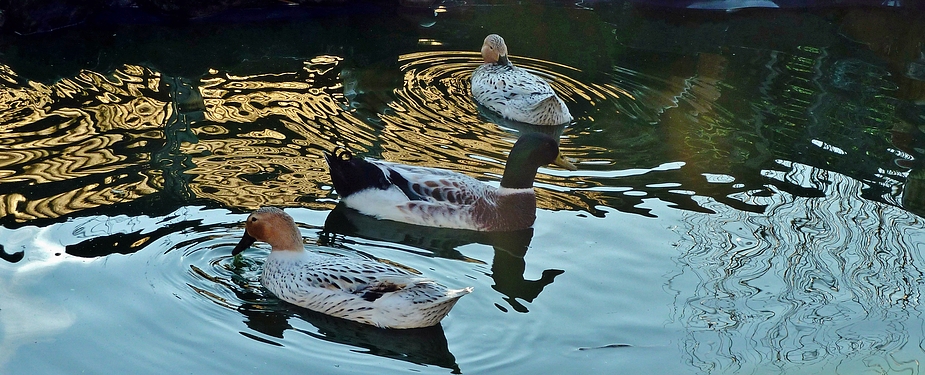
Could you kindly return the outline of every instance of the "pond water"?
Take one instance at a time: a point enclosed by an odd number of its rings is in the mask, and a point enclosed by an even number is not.
[[[925,153],[925,17],[885,8],[843,8],[788,11],[769,9],[720,13],[646,8],[620,2],[450,3],[427,9],[363,5],[314,6],[257,16],[241,13],[175,25],[130,14],[44,34],[3,37],[0,49],[0,372],[12,374],[111,373],[537,374],[920,373],[925,353],[925,306],[920,304],[925,266],[925,197],[921,161]],[[379,222],[339,206],[320,152],[342,144],[362,156],[458,170],[496,186],[509,148],[520,132],[541,130],[560,135],[562,148],[580,170],[541,168],[537,179],[538,215],[534,228],[500,236]],[[307,243],[406,265],[450,287],[475,287],[438,327],[406,331],[382,330],[323,316],[279,301],[259,285],[259,270],[269,248],[259,245],[237,261],[229,255],[248,212],[265,204],[282,207],[295,218]],[[537,129],[501,120],[473,104],[468,83],[483,37],[495,31],[506,38],[514,63],[549,79],[577,120],[565,128]]]

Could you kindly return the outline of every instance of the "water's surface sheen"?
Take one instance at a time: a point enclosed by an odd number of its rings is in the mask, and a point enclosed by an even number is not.
[[[924,18],[883,9],[760,10],[721,14],[647,8],[613,2],[572,5],[545,2],[491,5],[448,2],[431,10],[369,6],[314,7],[267,23],[217,18],[181,24],[88,24],[49,34],[8,37],[0,41],[0,373],[260,373],[464,373],[687,374],[920,373],[925,335],[921,295],[925,245],[922,159],[925,149]],[[580,170],[541,168],[537,177],[538,216],[534,228],[505,234],[484,234],[377,221],[338,205],[320,152],[342,145],[360,156],[456,170],[497,186],[509,149],[521,132],[553,133]],[[281,302],[259,285],[259,273],[269,247],[260,244],[237,259],[230,256],[248,211],[267,204],[283,207],[294,217],[307,244],[326,245],[331,253],[364,256],[415,270],[452,288],[475,286],[438,327],[406,331],[382,330],[321,315]],[[568,105],[576,121],[564,127],[537,127],[503,120],[472,101],[468,77],[480,63],[478,48],[489,31],[505,36],[513,63],[547,79]]]

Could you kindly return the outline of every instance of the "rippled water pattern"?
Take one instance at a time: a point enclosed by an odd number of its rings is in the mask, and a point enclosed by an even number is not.
[[[792,169],[785,179],[801,185],[822,185],[827,196],[820,198],[789,197],[779,192],[772,197],[749,198],[768,207],[762,215],[733,211],[709,201],[703,203],[714,208],[718,215],[709,218],[686,215],[683,227],[678,227],[687,252],[678,258],[681,269],[671,277],[670,288],[678,293],[676,318],[691,329],[685,343],[691,363],[702,370],[740,370],[744,362],[775,363],[782,371],[801,372],[801,366],[831,367],[832,358],[839,358],[842,366],[863,366],[882,371],[909,371],[917,355],[903,350],[922,339],[920,301],[923,269],[921,234],[915,232],[924,224],[920,217],[897,208],[858,200],[847,205],[844,196],[858,196],[862,186],[859,182],[834,173],[802,165],[787,163]],[[707,350],[702,342],[716,343]]]
[[[119,24],[114,30],[78,26],[67,33],[0,39],[0,373],[473,373],[705,374],[920,373],[925,333],[921,296],[925,245],[922,158],[925,151],[924,19],[899,12],[851,8],[794,14],[769,10],[722,15],[660,12],[616,2],[597,2],[588,7],[546,3],[488,5],[449,3],[425,11],[400,8],[384,18],[364,7],[318,8],[291,19],[227,25],[216,20],[180,25]],[[533,228],[512,233],[488,234],[380,222],[338,205],[321,152],[342,146],[361,156],[457,170],[496,186],[512,143],[524,132],[545,132],[559,137],[563,152],[579,166],[578,172],[542,167],[537,177],[538,219]],[[238,259],[230,255],[248,211],[267,204],[282,207],[295,217],[306,243],[327,246],[331,254],[367,257],[411,269],[450,287],[475,286],[439,327],[408,331],[382,330],[322,315],[281,302],[259,285],[259,274],[269,247],[260,244]],[[502,23],[514,64],[547,79],[568,105],[576,121],[564,127],[539,127],[503,120],[471,100],[469,76],[481,62],[477,49],[487,31]],[[176,52],[191,45],[197,55]]]

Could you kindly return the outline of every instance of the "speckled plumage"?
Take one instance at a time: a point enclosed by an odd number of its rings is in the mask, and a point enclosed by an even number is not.
[[[461,296],[472,292],[472,287],[451,290],[431,280],[397,267],[365,258],[327,255],[305,250],[296,226],[291,217],[280,209],[268,207],[257,210],[249,216],[243,238],[233,251],[234,255],[250,246],[255,240],[270,243],[272,250],[265,263],[261,279],[262,285],[279,298],[287,302],[322,313],[379,327],[400,329],[425,327],[438,324],[449,312]]]
[[[503,117],[512,120],[537,125],[561,125],[569,123],[573,119],[566,105],[556,94],[547,81],[523,69],[514,66],[507,57],[507,47],[502,38],[496,34],[491,34],[485,38],[482,49],[484,63],[474,71],[471,80],[471,91],[476,102],[498,113]]]
[[[575,168],[559,154],[557,142],[546,134],[530,133],[521,137],[511,151],[500,188],[489,186],[473,178],[456,172],[435,168],[418,167],[376,160],[355,158],[347,152],[336,155],[332,153],[324,154],[331,172],[334,187],[345,205],[365,214],[378,218],[425,226],[482,231],[509,231],[530,227],[535,219],[536,199],[532,185],[538,168],[543,165],[554,163],[569,169]]]

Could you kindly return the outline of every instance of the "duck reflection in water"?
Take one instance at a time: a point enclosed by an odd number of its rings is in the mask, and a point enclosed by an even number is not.
[[[372,240],[403,244],[427,251],[419,254],[459,260],[475,263],[485,263],[479,260],[467,257],[456,249],[462,246],[475,243],[493,246],[494,252],[490,276],[494,282],[492,288],[504,295],[503,299],[516,311],[523,313],[530,311],[519,300],[532,303],[547,285],[551,284],[558,275],[565,270],[553,269],[544,270],[539,280],[528,280],[524,278],[526,266],[524,258],[532,240],[534,229],[530,228],[507,232],[480,232],[467,230],[427,227],[386,220],[379,220],[363,214],[341,203],[330,212],[324,224],[324,231],[319,240],[329,245],[339,240],[337,235],[356,237]],[[495,304],[500,310],[507,312],[507,308]]]

